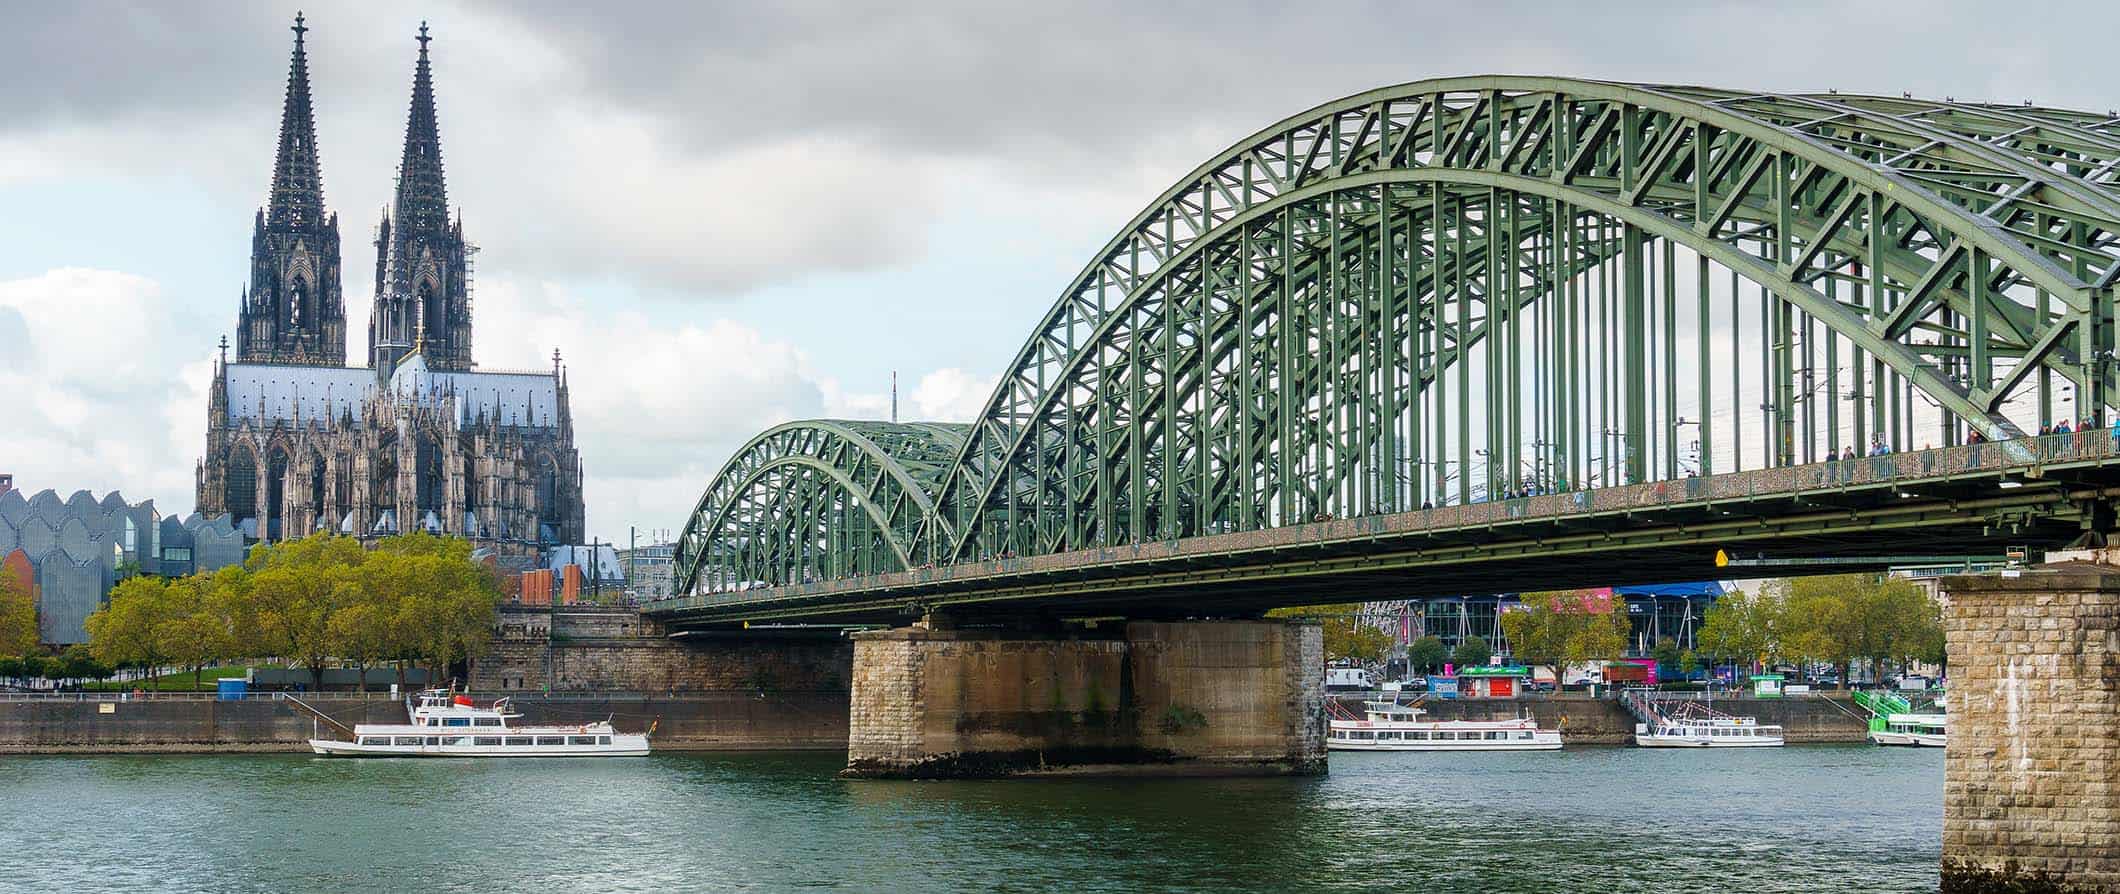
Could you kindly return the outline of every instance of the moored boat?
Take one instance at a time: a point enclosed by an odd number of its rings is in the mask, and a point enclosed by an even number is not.
[[[1636,724],[1635,741],[1640,747],[1779,747],[1785,743],[1781,726],[1759,724],[1755,718],[1724,714],[1697,702],[1678,702],[1669,710],[1657,710],[1650,715],[1650,722]]]
[[[1425,711],[1412,705],[1386,701],[1365,701],[1363,715],[1359,718],[1335,701],[1328,701],[1330,719],[1326,746],[1331,750],[1358,751],[1512,751],[1555,750],[1563,747],[1560,731],[1539,729],[1536,720],[1525,718],[1485,721],[1442,721],[1420,720]]]
[[[521,717],[505,697],[481,708],[469,697],[437,689],[419,693],[416,704],[408,702],[409,724],[356,724],[350,740],[310,739],[315,754],[329,756],[462,757],[540,757],[643,756],[650,753],[646,734],[619,733],[608,720],[572,725],[517,725],[513,721]]]
[[[1916,747],[1945,747],[1947,740],[1946,715],[1941,713],[1894,713],[1882,716],[1881,723],[1874,723],[1868,734],[1868,740],[1877,745]]]

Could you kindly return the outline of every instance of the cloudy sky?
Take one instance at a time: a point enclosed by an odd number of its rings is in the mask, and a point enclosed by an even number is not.
[[[448,186],[480,251],[474,292],[477,362],[491,368],[540,368],[557,346],[570,366],[592,536],[623,541],[629,527],[673,529],[727,455],[761,427],[799,417],[883,418],[892,371],[900,373],[903,417],[963,420],[980,409],[997,374],[1077,269],[1143,204],[1206,157],[1263,125],[1325,100],[1389,83],[1476,73],[1554,74],[1798,91],[1832,88],[2108,109],[2120,100],[2108,72],[2109,6],[2021,4],[1996,17],[1967,4],[1709,3],[1312,4],[696,3],[50,4],[0,1],[0,464],[22,486],[151,496],[165,513],[190,511],[214,341],[231,331],[246,274],[252,213],[266,195],[295,10],[305,7],[327,205],[341,216],[350,355],[363,354],[373,263],[370,235],[392,188],[420,20],[430,21]]]

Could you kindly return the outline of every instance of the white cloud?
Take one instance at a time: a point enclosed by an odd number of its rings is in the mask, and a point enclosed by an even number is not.
[[[803,418],[887,418],[889,393],[849,393],[817,371],[809,358],[786,339],[725,318],[670,324],[634,311],[604,312],[581,294],[548,283],[489,277],[481,281],[477,350],[482,366],[521,367],[562,345],[578,444],[587,473],[586,496],[590,533],[610,540],[624,537],[627,526],[679,529],[700,492],[728,458],[754,435],[776,424]],[[902,394],[901,419],[964,422],[981,411],[994,383],[958,369],[948,368],[921,373]]]
[[[202,447],[210,360],[189,353],[190,343],[167,336],[181,328],[155,281],[121,272],[68,268],[0,283],[0,319],[13,314],[22,320],[28,336],[0,344],[11,356],[0,367],[0,395],[4,395],[4,425],[0,425],[0,465],[16,474],[17,486],[28,489],[123,491],[133,500],[153,498],[163,513],[188,512],[193,503],[193,463]]]

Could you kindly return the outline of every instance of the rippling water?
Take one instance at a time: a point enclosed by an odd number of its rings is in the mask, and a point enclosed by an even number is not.
[[[0,891],[663,891],[667,890],[1358,891],[1502,892],[1935,890],[1940,843],[1941,751],[1817,746],[1723,751],[1574,748],[1546,754],[1335,754],[1328,778],[1224,780],[1056,780],[904,783],[835,781],[839,755],[676,755],[596,761],[319,760],[303,756],[0,757]]]

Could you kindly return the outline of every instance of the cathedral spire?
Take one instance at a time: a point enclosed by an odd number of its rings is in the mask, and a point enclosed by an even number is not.
[[[238,362],[330,366],[343,365],[345,356],[344,310],[339,275],[339,241],[335,217],[325,210],[306,50],[306,21],[299,13],[291,27],[294,37],[271,187],[266,206],[255,215],[249,284],[240,307],[236,341]]]
[[[311,228],[322,221],[323,203],[320,169],[304,39],[307,28],[299,12],[291,29],[295,38],[285,92],[277,153],[267,213],[269,223],[276,228]]]
[[[428,48],[430,40],[427,23],[422,21],[417,38],[420,46],[415,71],[395,199],[397,227],[413,232],[432,233],[446,231],[449,221]]]

